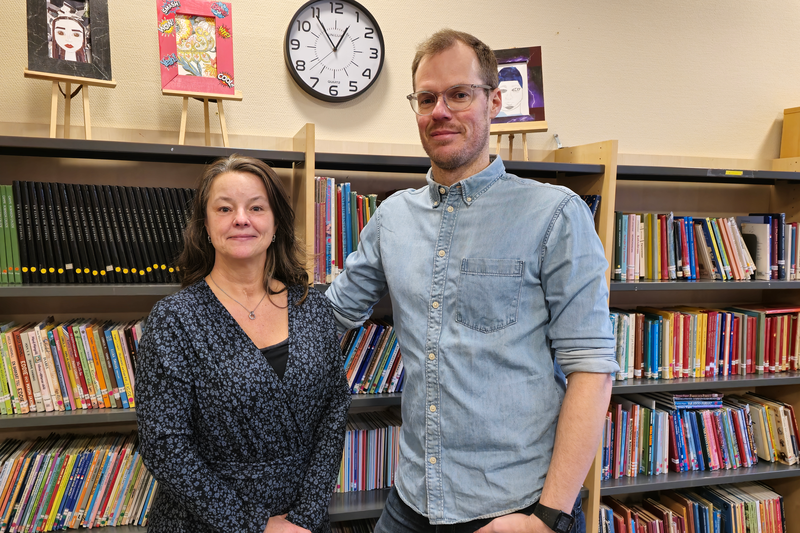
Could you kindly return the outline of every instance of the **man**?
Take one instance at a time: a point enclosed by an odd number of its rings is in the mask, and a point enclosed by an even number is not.
[[[469,34],[444,29],[420,46],[412,66],[414,93],[408,97],[417,116],[420,139],[432,162],[425,188],[399,192],[383,202],[362,232],[358,251],[347,258],[346,269],[327,291],[342,329],[359,326],[370,315],[372,306],[388,292],[392,300],[394,321],[406,372],[402,408],[399,472],[376,531],[437,531],[436,526],[454,524],[448,531],[494,531],[567,532],[576,513],[574,532],[584,526],[578,493],[598,446],[611,389],[611,373],[617,370],[607,304],[606,261],[587,206],[571,191],[506,174],[501,159],[489,160],[490,121],[501,109],[496,60],[490,48]]]

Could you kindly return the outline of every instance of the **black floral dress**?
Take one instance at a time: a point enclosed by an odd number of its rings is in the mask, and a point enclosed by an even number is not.
[[[289,360],[282,380],[206,284],[201,281],[156,303],[148,319],[137,364],[137,414],[143,461],[162,486],[150,513],[148,532],[263,532],[270,516],[288,513],[288,520],[315,533],[330,531],[327,509],[340,464],[350,399],[332,313],[325,297],[312,289],[301,306],[294,305],[302,295],[302,287],[289,287]]]

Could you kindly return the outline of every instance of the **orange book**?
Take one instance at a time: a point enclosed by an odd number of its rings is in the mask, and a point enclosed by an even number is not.
[[[736,279],[741,280],[745,279],[744,271],[741,264],[739,255],[737,252],[737,248],[734,244],[732,236],[729,228],[727,219],[723,218],[716,219],[717,220],[726,250],[729,251],[728,256],[731,267]]]
[[[22,376],[22,371],[19,362],[16,346],[13,335],[13,332],[18,329],[27,327],[27,324],[13,329],[5,333],[6,345],[8,349],[10,358],[13,376],[19,402],[19,414],[25,414],[30,412],[29,403],[27,396],[26,388]]]
[[[106,381],[100,359],[101,356],[98,352],[95,344],[95,340],[92,329],[96,325],[95,321],[86,325],[86,342],[89,346],[98,381],[100,385],[104,407],[108,408],[111,407],[111,402],[109,398],[109,387]]]

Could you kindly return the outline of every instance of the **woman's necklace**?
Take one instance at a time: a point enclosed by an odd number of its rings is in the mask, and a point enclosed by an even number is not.
[[[266,296],[267,294],[265,291],[265,294],[259,302],[252,311],[248,310],[242,303],[232,297],[226,292],[217,284],[209,272],[209,276],[212,281],[224,294],[244,308],[245,310],[249,312],[249,317],[252,321],[256,319],[255,311]]]

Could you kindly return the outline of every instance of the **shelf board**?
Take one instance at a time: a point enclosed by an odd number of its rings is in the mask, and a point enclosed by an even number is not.
[[[136,422],[136,409],[116,409],[105,408],[96,409],[69,411],[59,411],[39,413],[38,412],[21,415],[0,415],[0,429],[27,429],[41,427],[50,428],[60,426],[70,426],[92,424],[97,425],[126,422]]]
[[[316,169],[360,171],[368,172],[409,173],[422,174],[427,173],[430,167],[430,159],[426,157],[410,156],[363,155],[355,154],[325,153],[315,153],[315,165]],[[604,165],[578,164],[543,162],[504,161],[506,170],[521,177],[532,178],[554,178],[565,176],[592,174],[599,174],[604,172]]]
[[[224,157],[235,153],[264,160],[274,167],[283,168],[291,168],[293,163],[306,161],[304,152],[247,149],[243,148],[195,146],[172,144],[160,144],[74,139],[0,136],[0,155],[9,155],[43,157],[57,157],[133,161],[206,164],[220,157]]]
[[[383,393],[381,394],[356,394],[352,395],[351,408],[392,406],[397,406],[401,405],[401,401],[402,393]]]
[[[101,527],[95,526],[96,530],[102,533],[146,533],[147,527],[127,525],[128,526],[106,527]],[[85,533],[89,530],[85,528],[78,528],[76,529],[71,529],[63,530],[67,533]]]
[[[669,380],[637,379],[630,379],[622,381],[614,381],[612,385],[612,394],[624,394],[650,392],[687,391],[710,389],[716,390],[750,388],[754,387],[800,385],[800,372],[783,372],[783,373],[719,376],[712,378],[682,378]]]
[[[86,296],[166,296],[177,292],[180,288],[180,284],[31,284],[33,285],[0,286],[0,298],[7,297],[63,297]]]
[[[800,289],[800,281],[784,281],[774,280],[770,281],[758,280],[725,281],[715,280],[680,280],[642,280],[637,282],[611,281],[610,291],[615,292],[662,291],[687,291],[710,290],[751,290]]]
[[[615,495],[706,486],[751,481],[765,481],[776,479],[800,476],[800,466],[796,465],[790,466],[779,463],[770,463],[762,461],[752,467],[733,470],[699,471],[675,473],[670,471],[667,475],[627,477],[603,481],[600,485],[600,495]]]
[[[617,180],[624,180],[696,182],[719,183],[761,184],[767,185],[772,184],[779,180],[800,180],[800,172],[756,170],[719,169],[711,168],[671,167],[627,165],[617,165]]]

